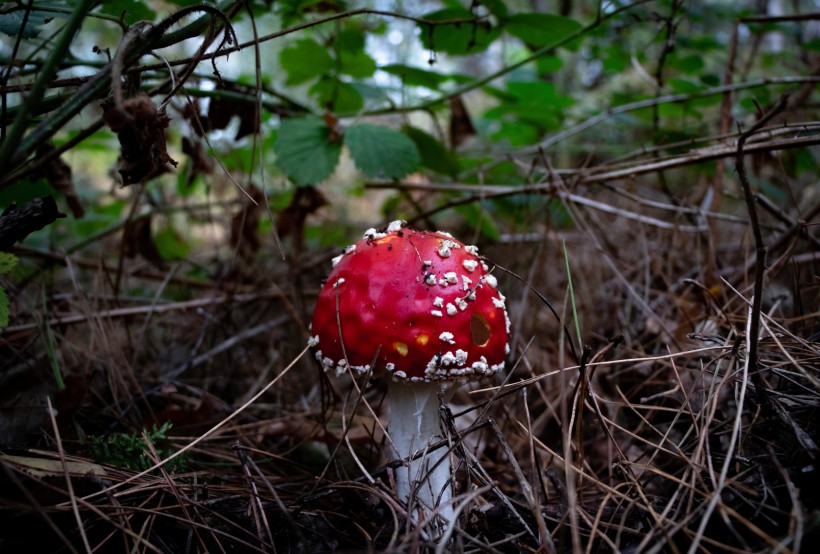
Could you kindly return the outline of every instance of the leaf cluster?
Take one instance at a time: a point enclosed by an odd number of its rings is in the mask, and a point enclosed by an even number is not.
[[[159,426],[153,424],[150,430],[145,428],[141,434],[135,433],[116,432],[105,436],[92,435],[87,437],[87,447],[91,458],[98,462],[135,471],[143,471],[155,465],[150,449],[153,447],[160,458],[169,457],[174,451],[170,447],[161,445],[168,439],[167,434],[173,425],[167,422]],[[168,470],[176,472],[184,472],[189,462],[185,454],[173,459],[168,465]]]

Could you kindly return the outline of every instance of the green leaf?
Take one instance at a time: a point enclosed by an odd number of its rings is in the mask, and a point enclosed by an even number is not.
[[[398,131],[386,127],[367,124],[360,124],[348,128],[345,133],[344,140],[357,167],[368,176],[398,179],[413,171],[419,163],[419,153],[414,143],[410,138]]]
[[[691,74],[698,73],[703,70],[705,64],[703,58],[699,55],[690,55],[681,57],[674,53],[668,57],[667,63],[670,67],[678,69],[681,73]]]
[[[409,126],[404,126],[403,131],[415,144],[420,156],[420,161],[421,165],[441,174],[450,176],[455,179],[458,174],[459,170],[458,160],[453,152],[446,148],[444,144],[429,134],[417,128]]]
[[[18,258],[13,254],[5,252],[0,252],[0,274],[8,273],[16,266],[18,262]]]
[[[53,14],[34,10],[30,11],[23,27],[23,23],[25,16],[25,7],[8,13],[0,14],[0,33],[13,37],[19,35],[24,39],[29,39],[37,37],[41,30],[38,28],[53,19]]]
[[[331,132],[326,123],[323,119],[313,116],[299,119],[287,119],[282,121],[274,147],[277,157],[277,165],[294,184],[301,185],[312,185],[324,180],[332,174],[338,162],[341,150],[341,142],[331,140]]]
[[[20,206],[36,198],[48,195],[53,195],[57,194],[45,178],[41,178],[35,181],[22,180],[15,183],[10,186],[0,190],[0,213],[14,202]]]
[[[820,51],[820,38],[816,38],[811,40],[804,43],[802,47],[808,51],[813,51],[815,52]]]
[[[494,242],[501,238],[501,233],[497,225],[494,223],[492,215],[476,203],[472,203],[458,206],[453,210],[462,216],[469,225],[480,233],[480,235]]]
[[[310,87],[309,93],[316,98],[317,103],[324,109],[340,114],[354,114],[360,111],[364,106],[364,101],[357,88],[349,83],[333,77],[324,77]]]
[[[503,0],[481,0],[481,4],[489,10],[489,12],[497,18],[503,20],[507,18],[508,14],[508,8]]]
[[[125,23],[131,25],[139,21],[144,20],[153,21],[156,17],[156,13],[148,7],[147,2],[132,0],[122,0],[115,2],[102,2],[101,14],[102,13],[119,17],[125,11]]]
[[[491,138],[496,141],[504,141],[508,143],[512,146],[520,146],[532,144],[538,141],[541,135],[536,127],[529,123],[521,121],[505,121],[501,123],[499,130],[492,134]]]
[[[8,327],[9,323],[9,299],[4,289],[0,286],[0,329]]]
[[[524,81],[520,82],[510,82],[506,84],[509,91],[515,98],[518,103],[531,107],[544,106],[565,108],[574,104],[574,100],[570,97],[556,94],[556,89],[553,83],[540,81],[536,82]]]
[[[363,51],[351,52],[344,50],[339,50],[340,73],[356,78],[365,78],[373,75],[377,67],[375,60]]]
[[[381,70],[401,78],[404,84],[410,86],[422,86],[436,91],[442,83],[448,80],[449,76],[418,68],[400,64],[390,64],[380,67]]]
[[[180,234],[170,225],[157,232],[154,236],[154,241],[163,259],[180,259],[185,258],[190,250],[190,244],[184,240]]]
[[[574,100],[570,97],[556,93],[555,86],[551,83],[540,81],[507,82],[507,93],[500,92],[496,95],[503,100],[498,106],[487,111],[483,117],[490,119],[504,119],[510,114],[514,115],[523,122],[533,123],[542,129],[551,130],[558,127],[564,116],[565,108],[573,104]],[[508,128],[502,130],[494,137],[498,139],[505,138],[516,144],[523,144],[532,139],[532,130],[520,126],[504,125]]]
[[[296,22],[303,20],[305,15],[309,13],[312,15],[330,13],[338,13],[347,10],[347,2],[340,0],[279,0],[275,5],[279,14],[282,19],[282,28],[292,27]]]
[[[704,87],[686,79],[674,78],[670,78],[667,83],[675,94],[691,94],[704,88]]]
[[[298,40],[292,45],[282,50],[280,54],[280,64],[282,68],[288,75],[286,85],[297,85],[311,80],[325,74],[334,67],[334,61],[328,53],[326,48],[313,39],[306,38]]]
[[[602,59],[603,67],[607,72],[616,73],[621,73],[626,69],[630,62],[630,54],[621,46],[616,44],[611,46],[603,51]]]
[[[582,26],[579,22],[567,17],[552,14],[540,13],[519,13],[510,17],[505,27],[506,32],[520,39],[529,46],[540,47],[552,45],[557,43],[578,31]]]
[[[350,52],[359,52],[364,50],[366,42],[366,34],[364,29],[351,29],[353,28],[340,31],[336,37],[335,44],[337,50],[342,50]]]
[[[487,21],[477,20],[472,12],[462,7],[453,7],[426,14],[423,19],[437,21],[464,20],[456,23],[436,24],[421,24],[420,37],[423,47],[436,52],[442,52],[454,55],[464,55],[483,51],[497,38],[500,33],[499,29],[491,26]]]
[[[536,62],[537,69],[540,74],[545,74],[557,72],[559,70],[563,67],[563,60],[556,56],[544,56],[539,58]]]

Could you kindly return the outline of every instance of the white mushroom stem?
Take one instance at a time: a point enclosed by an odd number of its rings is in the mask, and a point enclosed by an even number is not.
[[[390,406],[389,434],[397,458],[405,459],[439,441],[443,438],[440,426],[439,403],[438,394],[442,389],[439,383],[407,383],[391,381],[388,387]],[[435,511],[440,517],[448,522],[454,519],[452,503],[451,467],[448,448],[442,447],[434,451],[428,451],[405,466],[399,467],[395,473],[397,492],[400,499],[408,503],[412,500],[420,504],[427,518]],[[412,513],[420,506],[410,506]]]

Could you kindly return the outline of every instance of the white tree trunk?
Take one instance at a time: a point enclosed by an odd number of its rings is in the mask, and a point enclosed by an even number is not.
[[[397,458],[406,458],[443,438],[440,426],[438,393],[442,390],[438,383],[403,383],[391,381],[388,387],[390,406],[389,434]],[[419,507],[415,502],[422,506],[426,519],[435,511],[447,522],[452,521],[454,516],[452,504],[451,466],[447,447],[442,447],[435,451],[427,453],[406,466],[397,468],[396,473],[397,492],[400,499],[408,503],[412,513]]]

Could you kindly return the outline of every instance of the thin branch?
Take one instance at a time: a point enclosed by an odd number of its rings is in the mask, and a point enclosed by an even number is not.
[[[30,109],[36,107],[43,98],[47,86],[51,81],[58,68],[59,64],[65,56],[75,35],[87,13],[94,4],[94,0],[80,0],[62,32],[49,58],[40,71],[33,87],[25,103],[17,114],[15,120],[6,137],[0,145],[0,167],[4,168],[8,167],[8,163],[12,158],[28,124],[28,114]]]
[[[747,356],[749,370],[752,376],[757,396],[762,406],[766,406],[763,386],[757,370],[757,357],[763,289],[763,284],[766,268],[766,256],[767,250],[759,223],[754,195],[746,173],[744,157],[745,153],[744,148],[747,141],[756,131],[764,126],[787,107],[789,95],[785,93],[775,106],[771,109],[750,128],[741,134],[738,140],[735,164],[739,180],[742,187],[750,219],[750,225],[754,238],[756,255],[753,298],[750,319]]]

